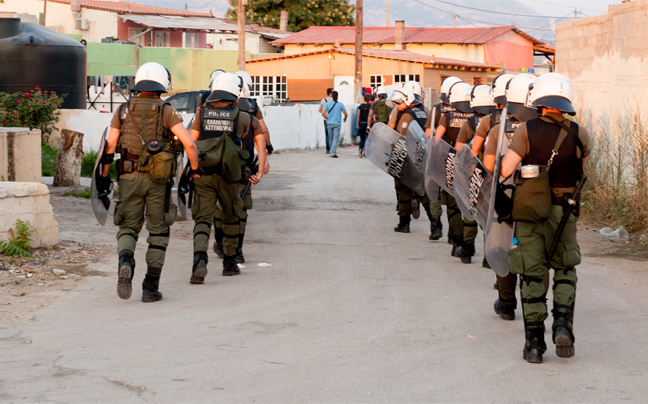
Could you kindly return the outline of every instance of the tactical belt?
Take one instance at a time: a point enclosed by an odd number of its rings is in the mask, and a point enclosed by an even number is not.
[[[116,169],[119,175],[127,174],[135,172],[139,171],[138,170],[138,164],[137,160],[120,159],[116,161]]]
[[[201,175],[214,175],[218,174],[217,165],[216,167],[202,168],[202,172]]]

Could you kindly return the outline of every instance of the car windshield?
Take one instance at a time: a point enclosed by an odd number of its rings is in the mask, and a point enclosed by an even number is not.
[[[194,112],[195,107],[194,102],[195,96],[194,92],[188,92],[184,93],[180,93],[169,97],[166,101],[174,107],[177,111],[182,112]]]

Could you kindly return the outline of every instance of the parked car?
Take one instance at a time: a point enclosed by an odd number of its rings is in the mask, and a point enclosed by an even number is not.
[[[195,91],[190,91],[178,93],[167,98],[166,102],[170,103],[178,112],[185,113],[195,113],[198,106],[201,106],[210,93],[209,91],[205,90],[199,90]]]

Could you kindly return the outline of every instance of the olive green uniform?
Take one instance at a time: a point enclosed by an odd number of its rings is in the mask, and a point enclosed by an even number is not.
[[[217,207],[219,205],[222,213],[223,247],[225,256],[234,256],[236,252],[239,229],[239,222],[238,217],[242,208],[242,202],[240,196],[240,181],[231,182],[216,170],[205,168],[201,177],[193,180],[195,189],[195,199],[192,206],[192,216],[195,222],[194,231],[194,253],[202,252],[207,253],[212,224]],[[235,137],[241,139],[250,125],[250,115],[239,111],[237,120]],[[191,129],[202,132],[198,141],[202,140],[203,134],[202,124],[199,119],[194,119]]]
[[[553,278],[554,322],[554,341],[556,326],[568,327],[573,342],[572,324],[577,282],[576,266],[582,261],[577,239],[576,216],[572,214],[568,218],[566,226],[559,240],[555,255],[548,257],[549,250],[556,235],[558,225],[562,218],[564,202],[573,191],[583,169],[582,159],[589,155],[589,136],[586,129],[573,123],[571,125],[578,136],[568,134],[555,156],[549,172],[552,201],[551,215],[548,219],[537,222],[523,221],[516,221],[515,237],[519,240],[519,245],[509,251],[509,264],[511,273],[520,275],[521,298],[528,344],[534,338],[539,338],[544,343],[541,337],[544,330],[544,321],[547,317],[546,296],[548,285],[548,271],[551,267],[555,270]],[[561,127],[542,116],[517,128],[509,148],[522,158],[522,165],[532,164],[543,165],[551,158],[551,149],[556,144]],[[558,356],[567,357],[574,355],[572,344],[570,354],[560,351],[559,343],[556,343]],[[555,119],[569,123],[561,115],[551,114]]]
[[[165,213],[165,197],[168,185],[154,182],[147,173],[135,171],[131,173],[120,173],[118,182],[119,186],[119,201],[115,204],[114,224],[120,227],[117,236],[119,253],[134,252],[140,231],[145,221],[149,232],[147,240],[149,247],[145,257],[148,267],[158,273],[158,277],[165,260],[165,253],[169,242],[170,226],[175,220],[176,207],[171,201],[169,211]],[[121,131],[119,140],[121,159],[136,162],[145,148],[143,143],[153,138],[157,130],[157,138],[170,141],[170,129],[183,120],[174,108],[166,103],[158,120],[144,119],[132,113],[143,133],[143,140],[139,137],[130,117],[125,116],[125,107],[120,108],[115,112],[110,126]],[[151,94],[141,94],[130,102],[134,107],[140,104],[163,105],[158,95]]]
[[[239,222],[237,249],[241,249],[247,225],[248,209],[252,209],[253,205],[252,194],[252,188],[248,186],[250,178],[252,174],[250,168],[246,167],[244,176],[241,180],[239,187],[242,200],[242,208],[238,216]],[[220,208],[217,208],[214,217],[214,222],[217,244],[222,244],[223,237],[223,215]],[[251,124],[252,142],[256,136],[264,134],[256,116],[250,114]],[[251,154],[253,154],[255,150],[251,150]],[[247,187],[247,193],[245,191]]]

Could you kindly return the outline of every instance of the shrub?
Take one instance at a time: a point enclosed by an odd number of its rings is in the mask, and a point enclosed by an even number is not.
[[[30,243],[31,239],[30,236],[35,232],[35,228],[31,227],[28,223],[18,219],[16,222],[16,229],[11,229],[10,231],[11,235],[8,241],[0,241],[0,251],[5,255],[11,256],[15,255],[32,258],[32,256],[30,252],[33,248]]]
[[[92,151],[85,153],[83,159],[81,169],[81,177],[91,178],[93,173],[94,167],[97,157],[97,151]],[[116,164],[114,160],[110,167],[109,172],[109,176],[114,179],[118,178],[117,177]]]
[[[42,153],[41,157],[42,163],[42,176],[47,176],[49,177],[54,176],[56,167],[57,157],[57,150],[45,142],[42,146]]]
[[[63,97],[60,97],[53,92],[43,91],[39,85],[36,89],[25,93],[19,92],[11,94],[5,93],[0,93],[0,126],[7,127],[27,127],[31,129],[40,129],[44,139],[47,139],[55,128],[54,124],[59,121],[60,112],[59,109],[63,102]]]

